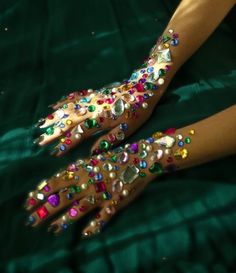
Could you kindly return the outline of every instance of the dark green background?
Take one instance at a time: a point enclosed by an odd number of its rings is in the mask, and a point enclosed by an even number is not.
[[[101,235],[93,239],[80,240],[80,232],[91,216],[86,217],[58,239],[46,232],[46,225],[38,229],[33,229],[23,226],[27,216],[22,206],[27,193],[43,178],[50,176],[58,169],[79,156],[85,156],[94,139],[78,147],[64,158],[56,159],[48,156],[48,147],[40,148],[33,145],[32,140],[37,134],[32,125],[41,117],[50,112],[47,106],[71,91],[90,87],[94,88],[129,77],[133,69],[141,64],[168,21],[178,2],[163,0],[73,0],[69,1],[55,0],[0,0],[0,7],[0,196],[1,221],[0,244],[0,273],[50,272],[63,273],[79,272],[94,273],[172,272],[200,273],[209,272],[213,273],[233,272],[236,267],[236,204],[235,157],[227,158],[198,167],[161,177],[149,185],[138,199],[114,218]],[[163,130],[169,127],[180,127],[202,119],[230,106],[236,102],[235,38],[235,12],[232,11],[218,29],[193,57],[182,68],[176,76],[148,122],[129,141],[135,140],[148,136],[156,130]]]

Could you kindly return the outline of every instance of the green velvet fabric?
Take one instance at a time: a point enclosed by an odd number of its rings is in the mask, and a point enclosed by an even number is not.
[[[88,0],[84,1],[40,0],[1,0],[0,7],[0,168],[1,247],[0,252],[0,273],[52,272],[63,273],[79,272],[84,273],[131,273],[136,272],[181,273],[212,273],[235,272],[236,266],[236,209],[235,158],[230,157],[190,169],[166,175],[152,182],[132,204],[117,215],[101,234],[92,239],[80,240],[81,229],[95,213],[86,216],[80,223],[74,225],[60,237],[55,237],[46,232],[46,225],[35,230],[24,225],[27,214],[22,207],[28,192],[42,179],[52,175],[58,169],[80,156],[86,156],[95,137],[77,148],[63,158],[57,159],[50,157],[48,153],[49,147],[39,148],[31,143],[36,134],[33,124],[40,118],[49,113],[47,106],[71,91],[90,87],[97,88],[109,83],[127,78],[135,67],[140,65],[167,23],[179,1],[153,0]],[[232,10],[225,20],[198,52],[183,66],[174,79],[148,122],[134,135],[127,141],[132,141],[148,136],[156,130],[163,130],[169,127],[180,127],[207,117],[231,105],[236,102],[235,37],[234,20],[236,14]]]

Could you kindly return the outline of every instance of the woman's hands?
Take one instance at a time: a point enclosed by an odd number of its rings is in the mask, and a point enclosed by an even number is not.
[[[110,131],[97,141],[92,149],[94,154],[109,150],[135,131],[146,121],[151,114],[155,105],[160,98],[165,86],[165,77],[172,63],[171,58],[170,47],[178,45],[178,35],[170,29],[168,35],[165,35],[158,40],[158,44],[151,51],[149,57],[140,68],[134,71],[129,79],[120,84],[119,83],[112,86],[102,88],[98,90],[89,89],[71,93],[51,107],[56,111],[44,118],[40,119],[37,126],[41,128],[45,128],[45,132],[33,142],[43,145],[47,144],[59,138],[59,142],[51,153],[53,155],[60,156],[87,138],[99,131]]]
[[[80,219],[84,215],[94,209],[99,207],[100,211],[95,218],[83,231],[84,236],[100,232],[104,225],[122,208],[132,201],[145,187],[155,177],[175,167],[175,159],[186,158],[186,151],[182,154],[182,148],[172,151],[177,139],[172,135],[176,131],[172,128],[164,133],[158,132],[151,137],[132,144],[126,144],[124,148],[120,147],[112,151],[105,152],[99,155],[95,155],[85,160],[78,160],[70,165],[64,170],[58,173],[49,179],[41,182],[34,191],[29,193],[29,197],[26,206],[27,210],[32,211],[27,223],[33,226],[37,226],[44,221],[64,209],[69,208],[66,212],[52,222],[49,229],[56,233],[58,233],[68,228],[70,224]]]

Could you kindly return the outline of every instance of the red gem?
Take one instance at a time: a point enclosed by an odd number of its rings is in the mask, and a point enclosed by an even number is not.
[[[173,158],[172,157],[168,157],[167,162],[169,163],[173,162]]]
[[[89,174],[89,177],[94,177],[95,175],[95,173],[93,172],[89,172],[88,176]]]
[[[84,90],[80,91],[80,93],[81,96],[86,96],[88,92],[86,91],[88,90]]]
[[[35,199],[31,197],[31,198],[28,199],[28,205],[33,206],[35,206],[37,202],[36,201]]]
[[[68,96],[69,99],[74,99],[75,95],[75,93],[70,93]]]
[[[140,160],[138,158],[134,158],[133,163],[135,164],[139,164]]]
[[[144,97],[140,95],[139,95],[136,97],[137,101],[142,103],[144,101]]]
[[[106,186],[104,182],[99,182],[94,184],[96,192],[102,192],[106,191]]]
[[[90,160],[91,164],[94,166],[96,166],[97,165],[99,161],[96,159],[94,158]]]
[[[54,116],[51,114],[50,114],[46,117],[50,120],[54,119]]]
[[[101,123],[104,122],[105,118],[104,120],[104,117],[99,117],[99,120]]]
[[[143,78],[147,78],[148,77],[148,73],[147,75],[146,73],[142,75]]]
[[[73,142],[69,139],[66,139],[65,142],[68,146],[69,145]]]
[[[144,87],[142,83],[137,83],[134,87],[136,88],[138,92],[144,92],[145,91]]]
[[[97,100],[97,104],[100,105],[104,103],[104,101],[102,100]]]
[[[99,214],[96,214],[95,218],[96,216],[96,219],[99,219],[101,216],[101,214],[97,213]]]
[[[84,212],[86,209],[86,207],[84,206],[82,206],[78,209],[82,212]]]
[[[48,216],[48,211],[45,206],[41,206],[43,207],[40,207],[37,211],[38,216],[42,219],[46,218],[47,214]]]
[[[163,133],[169,135],[171,134],[174,134],[176,130],[176,128],[170,128],[168,129]]]

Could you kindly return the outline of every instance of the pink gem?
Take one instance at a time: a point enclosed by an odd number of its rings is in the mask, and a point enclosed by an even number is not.
[[[78,169],[75,164],[70,164],[69,166],[68,164],[67,170],[70,171],[74,172],[78,170]]]
[[[137,83],[134,87],[136,88],[138,92],[144,92],[145,91],[144,87],[142,83]]]
[[[131,94],[132,94],[137,90],[131,89],[130,89],[129,92]]]
[[[89,174],[89,177],[94,177],[95,175],[95,173],[93,172],[89,172],[88,176]]]
[[[96,159],[94,158],[90,160],[91,164],[94,166],[96,166],[97,165],[99,161]]]
[[[108,139],[111,143],[112,142],[116,141],[116,136],[114,134],[110,134],[108,135]]]
[[[171,128],[167,129],[164,133],[165,134],[170,135],[175,133],[176,129],[177,128]]]
[[[171,36],[174,38],[178,38],[180,36],[176,33],[175,33]]]
[[[142,75],[143,78],[147,78],[148,77],[148,73],[147,75],[146,73]]]
[[[170,65],[166,65],[165,67],[166,71],[168,71],[172,68],[171,67]]]
[[[142,103],[144,100],[143,96],[139,95],[136,97],[137,101]]]
[[[105,100],[107,102],[105,103],[111,104],[115,101],[111,98],[109,98]]]
[[[76,217],[78,214],[78,212],[76,208],[71,208],[69,211],[69,215],[72,217]]]
[[[94,184],[96,192],[102,192],[106,191],[106,186],[104,182],[99,182]]]
[[[47,184],[43,189],[45,192],[49,192],[51,189]]]
[[[72,137],[71,136],[71,132],[66,132],[65,136],[68,138]]]

